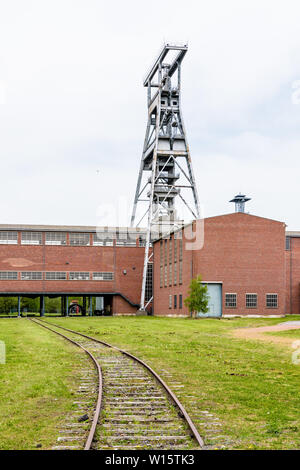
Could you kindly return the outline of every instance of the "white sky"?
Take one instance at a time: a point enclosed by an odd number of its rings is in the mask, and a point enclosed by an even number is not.
[[[134,194],[146,124],[146,91],[142,85],[142,79],[164,42],[188,41],[189,49],[182,66],[183,92],[183,115],[190,145],[195,174],[204,215],[209,216],[232,212],[235,207],[227,201],[240,191],[253,198],[247,209],[253,214],[285,221],[289,229],[300,230],[300,192],[299,181],[300,159],[300,105],[297,92],[300,78],[300,4],[298,0],[242,0],[135,1],[69,0],[0,0],[0,193],[1,223],[92,224],[118,223],[125,226]]]

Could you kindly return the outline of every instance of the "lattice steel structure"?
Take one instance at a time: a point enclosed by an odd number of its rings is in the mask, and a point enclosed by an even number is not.
[[[148,216],[142,289],[140,307],[143,312],[152,299],[145,304],[145,294],[147,271],[147,267],[150,260],[149,249],[152,238],[182,225],[183,219],[179,220],[175,208],[175,200],[180,201],[188,210],[194,220],[200,217],[199,202],[181,110],[181,63],[188,49],[187,45],[174,45],[166,44],[144,80],[144,84],[148,92],[148,119],[140,168],[136,190],[131,221],[131,226],[139,225],[146,216]],[[137,207],[146,203],[146,209],[138,222],[136,217]],[[187,191],[191,192],[189,196],[185,196]]]

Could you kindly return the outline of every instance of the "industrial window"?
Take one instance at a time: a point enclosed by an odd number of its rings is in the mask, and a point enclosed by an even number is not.
[[[146,234],[141,234],[139,237],[139,245],[140,247],[144,247],[146,244]]]
[[[237,294],[233,293],[226,293],[225,296],[225,306],[228,308],[235,308],[237,305]]]
[[[291,244],[290,242],[291,240],[289,236],[287,236],[285,240],[286,240],[285,248],[286,250],[290,250],[291,248]]]
[[[112,281],[114,277],[114,273],[112,272],[93,272],[93,280],[110,281]]]
[[[28,245],[41,245],[42,243],[42,233],[40,232],[22,232],[21,235],[21,244]]]
[[[174,295],[174,309],[178,308],[177,307],[177,295]]]
[[[163,266],[163,241],[160,241],[160,266]]]
[[[179,241],[179,260],[182,260],[183,256],[183,242],[182,237]]]
[[[42,280],[43,276],[42,277],[42,272],[39,272],[36,271],[32,272],[21,272],[21,280]]]
[[[180,260],[179,263],[179,284],[182,284],[182,260]]]
[[[174,265],[174,286],[178,285],[177,284],[177,262],[175,262]]]
[[[81,246],[86,246],[90,245],[90,237],[89,233],[70,233],[70,245]]]
[[[18,242],[18,234],[17,232],[9,231],[0,231],[0,244],[17,244]]]
[[[172,236],[169,240],[169,286],[173,285],[172,284],[172,282],[173,272],[172,274],[173,268],[173,241]]]
[[[70,272],[69,275],[69,279],[72,280],[89,280],[89,272]]]
[[[164,264],[167,265],[167,259],[168,255],[167,248],[167,239],[165,239],[164,246]]]
[[[167,287],[167,266],[165,266],[164,269],[164,286]]]
[[[174,261],[176,264],[177,260],[177,238],[174,237]]]
[[[160,266],[160,287],[163,287],[163,266]]]
[[[246,308],[257,308],[257,294],[252,294],[246,294]]]
[[[66,238],[66,233],[60,232],[46,232],[45,237],[45,244],[48,245],[66,245],[67,237]]]
[[[13,271],[0,271],[0,280],[17,280],[18,278],[18,273]]]
[[[172,268],[173,268],[172,264],[169,264],[169,286],[172,286]]]
[[[173,241],[172,236],[169,240],[169,264],[172,264],[173,260],[172,255],[172,251],[173,245],[172,247]]]
[[[67,279],[66,272],[45,272],[45,279],[48,280],[65,280]]]
[[[148,263],[147,268],[147,273],[145,291],[145,299],[147,303],[152,297],[153,295],[153,263]]]
[[[269,308],[277,308],[278,306],[278,294],[266,294],[266,307]]]
[[[136,246],[136,237],[137,237],[136,233],[131,233],[127,232],[121,233],[117,233],[116,241],[116,245],[119,246]]]
[[[181,309],[183,305],[183,300],[182,302],[183,298],[182,300],[182,294],[180,294],[179,297],[179,308]]]
[[[169,295],[169,309],[173,308],[172,307],[172,295]]]
[[[98,232],[94,234],[93,235],[93,245],[96,246],[113,246],[113,242],[115,238],[115,233],[111,232]]]

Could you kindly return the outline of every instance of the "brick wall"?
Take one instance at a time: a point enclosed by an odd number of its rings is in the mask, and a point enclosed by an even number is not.
[[[300,314],[300,237],[290,237],[290,249],[285,251],[286,267],[286,312],[292,314]]]
[[[186,250],[186,239],[184,234],[183,247],[183,285],[161,287],[159,282],[160,254],[160,241],[156,242],[154,247],[155,265],[154,289],[155,294],[154,307],[155,314],[162,315],[170,314],[175,315],[182,314],[189,315],[187,310],[184,306],[181,311],[169,307],[169,296],[181,293],[186,297],[192,271],[195,278],[199,273],[204,281],[222,283],[223,301],[223,315],[281,315],[285,313],[286,300],[285,243],[285,223],[279,222],[241,213],[235,213],[204,219],[204,245],[202,249]],[[245,307],[245,293],[258,293],[258,308],[249,308]],[[237,308],[225,308],[225,292],[237,294]],[[267,293],[278,293],[278,308],[267,308],[265,297]]]
[[[142,272],[144,257],[144,248],[128,246],[121,247],[113,246],[77,246],[25,245],[0,245],[0,271],[44,271],[70,272],[74,271],[89,272],[91,277],[93,272],[114,272],[114,281],[72,280],[43,280],[39,281],[33,280],[0,280],[0,293],[63,293],[90,294],[119,292],[134,303],[139,304],[142,279]],[[115,305],[126,313],[137,309],[119,297]]]

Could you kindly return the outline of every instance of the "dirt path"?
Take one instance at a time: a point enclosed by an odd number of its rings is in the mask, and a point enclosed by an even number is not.
[[[248,328],[241,328],[233,330],[232,334],[236,337],[246,339],[260,340],[285,345],[291,346],[291,345],[295,340],[295,338],[292,338],[276,336],[266,335],[265,332],[276,332],[289,330],[300,329],[300,324],[291,324],[288,322],[282,323],[277,325],[261,327]]]

